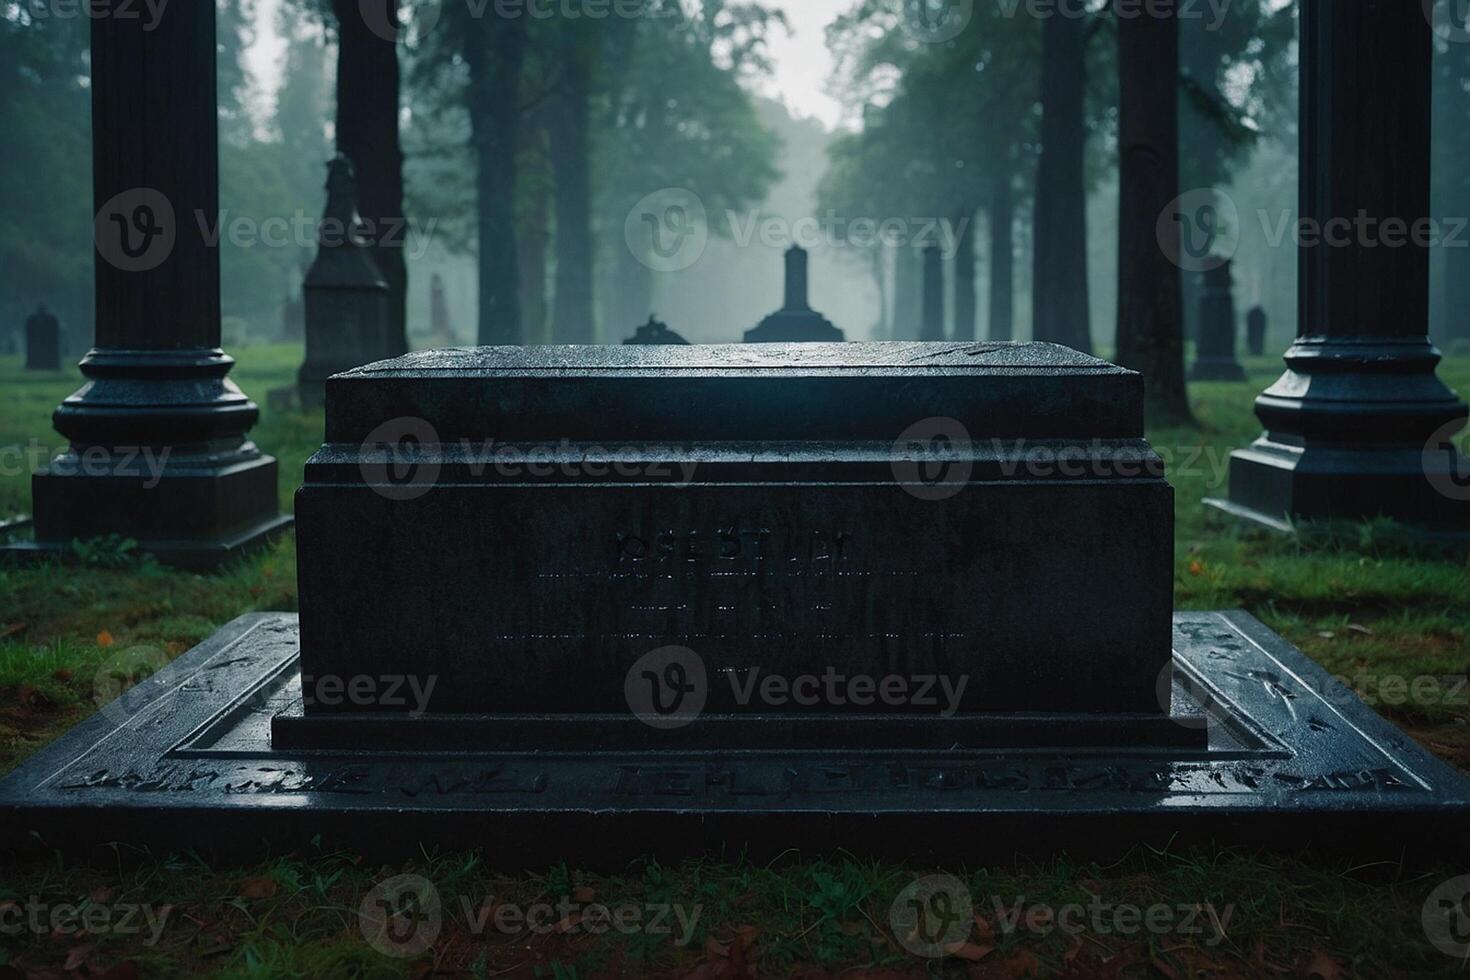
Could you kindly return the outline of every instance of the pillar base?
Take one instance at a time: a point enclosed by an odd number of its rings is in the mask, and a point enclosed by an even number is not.
[[[255,405],[225,377],[234,361],[214,347],[171,351],[96,349],[80,365],[89,383],[62,403],[54,417],[56,428],[72,445],[32,476],[34,540],[8,546],[5,553],[29,557],[71,555],[73,543],[114,535],[136,542],[136,553],[154,555],[165,564],[205,571],[267,542],[293,523],[278,511],[278,464],[244,437],[259,415]]]
[[[1256,522],[1281,529],[1302,521],[1391,519],[1432,532],[1470,531],[1470,460],[1457,451],[1452,440],[1464,424],[1468,409],[1434,373],[1441,356],[1425,339],[1302,337],[1286,354],[1287,373],[1257,400],[1256,411],[1267,430],[1252,446],[1232,453],[1229,500],[1219,508],[1236,515],[1256,515]]]

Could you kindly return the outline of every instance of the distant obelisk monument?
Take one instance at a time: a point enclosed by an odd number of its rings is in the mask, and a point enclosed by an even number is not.
[[[321,390],[328,376],[362,365],[396,356],[392,345],[388,283],[375,263],[370,250],[357,235],[356,179],[352,162],[340,154],[328,164],[327,200],[317,255],[303,283],[305,322],[305,358],[297,379],[305,404],[319,402]]]
[[[819,313],[811,309],[808,298],[808,253],[798,246],[793,246],[786,254],[785,304],[783,308],[767,317],[756,327],[744,334],[745,343],[813,342],[838,342],[846,340],[844,333]]]

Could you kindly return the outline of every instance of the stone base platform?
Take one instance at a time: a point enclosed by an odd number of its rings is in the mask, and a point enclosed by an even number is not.
[[[790,849],[955,863],[1061,852],[1098,857],[1147,843],[1163,847],[1195,841],[1351,853],[1362,860],[1443,859],[1465,852],[1470,780],[1422,750],[1306,657],[1245,613],[1177,613],[1172,678],[1160,678],[1181,733],[1155,735],[1117,719],[1027,716],[948,720],[954,741],[938,748],[931,737],[862,738],[862,721],[845,719],[850,748],[828,739],[801,746],[779,726],[757,739],[734,727],[730,738],[690,739],[705,718],[680,731],[649,730],[633,740],[561,738],[539,748],[485,716],[393,722],[351,744],[315,734],[301,720],[297,618],[283,613],[242,616],[0,780],[0,846],[12,851],[59,847],[72,859],[116,859],[110,841],[163,854],[191,848],[219,860],[244,860],[314,845],[353,848],[376,860],[412,857],[423,850],[478,849],[497,867],[535,867],[559,860],[612,869],[639,855],[773,856]],[[1076,725],[1076,739],[1055,737]]]

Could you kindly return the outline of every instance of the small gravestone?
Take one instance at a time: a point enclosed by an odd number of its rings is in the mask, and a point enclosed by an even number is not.
[[[341,154],[328,164],[327,203],[320,228],[318,253],[303,283],[306,353],[297,379],[303,404],[318,404],[326,378],[360,365],[393,357],[395,352],[391,342],[390,287],[357,232],[358,221],[354,171],[351,162]]]
[[[922,313],[920,340],[927,341],[941,341],[945,339],[944,289],[942,259],[939,247],[932,244],[925,247],[923,254]]]
[[[624,341],[624,345],[688,345],[688,341],[652,315],[647,323],[637,328],[634,336]]]
[[[845,334],[819,313],[811,309],[808,297],[808,253],[798,246],[793,246],[785,255],[785,304],[781,310],[767,317],[756,327],[744,334],[744,343],[833,342],[845,340]]]
[[[1204,272],[1204,283],[1199,305],[1199,333],[1196,361],[1190,375],[1192,380],[1207,381],[1245,381],[1246,375],[1236,356],[1236,314],[1233,295],[1232,265],[1228,259]]]
[[[25,369],[37,371],[59,371],[61,367],[61,334],[58,320],[42,304],[26,321],[25,327],[26,347]]]
[[[1264,356],[1268,322],[1266,313],[1262,307],[1258,306],[1250,311],[1247,316],[1247,345],[1249,353],[1253,356],[1257,357]]]

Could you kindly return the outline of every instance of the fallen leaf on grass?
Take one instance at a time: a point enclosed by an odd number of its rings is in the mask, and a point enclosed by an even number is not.
[[[73,670],[66,668],[61,668],[54,672],[52,678],[63,683],[70,682],[74,675]]]
[[[104,629],[97,634],[96,639],[96,644],[100,647],[106,648],[113,646],[114,639],[110,631]]]
[[[992,945],[981,945],[971,942],[963,941],[945,946],[944,950],[947,955],[971,962],[977,962],[985,958],[996,948]]]
[[[1040,976],[1042,967],[1040,960],[1034,953],[1028,950],[1019,950],[997,963],[1001,976],[1015,978]]]
[[[1189,571],[1192,576],[1198,577],[1204,573],[1204,566],[1199,560],[1192,560],[1189,566]]]
[[[66,972],[74,972],[83,968],[86,964],[93,947],[89,945],[83,945],[70,948],[62,967]]]
[[[586,904],[592,902],[595,897],[595,891],[591,886],[579,886],[573,890],[572,896],[575,901],[581,904]]]
[[[276,893],[278,886],[274,879],[267,877],[256,877],[244,880],[241,884],[240,889],[241,896],[248,899],[264,899],[273,897]]]
[[[1325,980],[1340,980],[1346,976],[1344,969],[1339,961],[1333,956],[1325,951],[1318,949],[1314,949],[1307,970],[1307,975]]]

